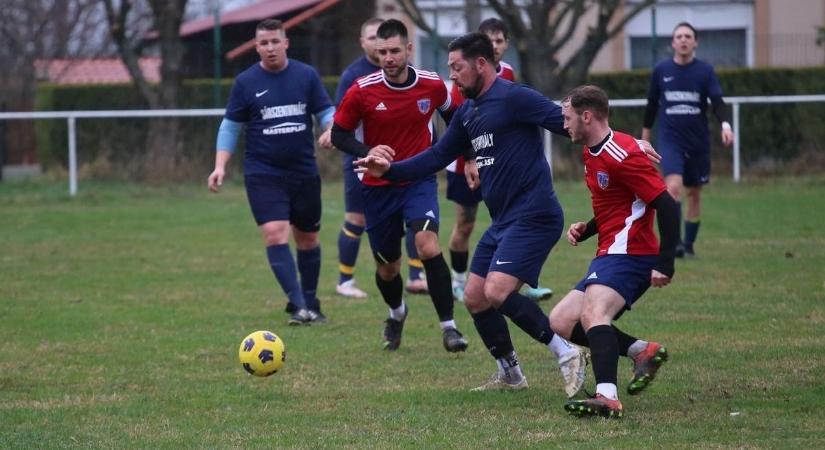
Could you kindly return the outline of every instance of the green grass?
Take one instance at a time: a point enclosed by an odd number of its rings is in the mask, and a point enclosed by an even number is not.
[[[673,357],[649,391],[635,398],[624,394],[625,420],[577,419],[564,413],[562,383],[547,350],[510,326],[531,388],[519,393],[469,393],[469,389],[485,381],[495,368],[462,306],[457,304],[457,321],[472,345],[466,354],[448,354],[442,349],[436,316],[427,297],[408,297],[411,312],[400,351],[391,354],[381,351],[380,336],[386,311],[372,282],[373,263],[364,241],[356,276],[371,298],[347,301],[333,294],[337,277],[336,238],[343,212],[340,184],[325,185],[321,298],[330,322],[323,326],[287,328],[283,296],[268,268],[258,232],[249,213],[242,186],[230,183],[220,195],[209,195],[203,186],[152,187],[82,181],[78,198],[68,199],[65,184],[44,183],[0,184],[0,448],[532,448],[771,447],[824,448],[825,357],[825,178],[748,181],[739,186],[723,180],[708,187],[697,259],[678,262],[674,285],[650,292],[619,324],[626,331],[666,343]],[[236,360],[240,339],[255,329],[269,329],[284,338],[289,354],[283,371],[265,380],[247,376]],[[595,248],[592,241],[578,249],[560,242],[543,270],[541,282],[557,291],[546,310],[582,276]],[[567,222],[589,219],[589,198],[582,183],[557,185]],[[452,207],[444,205],[443,243],[452,220]],[[620,362],[620,384],[628,382],[630,363]]]

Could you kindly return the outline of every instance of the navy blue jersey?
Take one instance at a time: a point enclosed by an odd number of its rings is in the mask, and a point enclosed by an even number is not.
[[[244,168],[246,174],[262,173],[278,175],[317,175],[318,171],[314,153],[313,115],[333,106],[314,68],[297,60],[290,59],[286,68],[278,73],[269,72],[256,63],[237,76],[231,91],[225,114],[226,119],[246,124],[246,146]]]
[[[444,168],[468,147],[474,149],[480,176],[482,197],[488,208],[494,224],[506,224],[520,217],[557,214],[558,202],[554,192],[549,166],[545,159],[541,127],[568,137],[563,127],[563,119],[560,107],[535,90],[498,78],[483,95],[474,100],[467,100],[455,113],[446,132],[434,146],[413,158],[393,164],[385,177],[391,179],[416,179]]]
[[[658,143],[664,147],[674,147],[686,153],[701,152],[708,152],[710,144],[706,113],[709,97],[722,97],[721,87],[712,66],[696,58],[688,65],[680,65],[670,59],[656,65],[652,74],[648,94],[649,101],[658,101]]]
[[[336,106],[340,103],[349,88],[355,80],[362,77],[382,69],[378,66],[374,65],[367,59],[367,57],[362,55],[362,56],[349,65],[340,76],[339,83],[336,90],[335,99]]]

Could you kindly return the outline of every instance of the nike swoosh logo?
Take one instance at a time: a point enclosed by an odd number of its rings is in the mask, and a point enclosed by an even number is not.
[[[505,261],[497,260],[496,263],[498,265],[510,264],[514,261]]]
[[[673,80],[675,78],[672,76],[668,77],[664,77],[663,80],[665,82],[669,82]]]
[[[259,97],[260,97],[268,92],[268,89],[265,90],[261,92],[256,92],[255,94],[256,98]]]

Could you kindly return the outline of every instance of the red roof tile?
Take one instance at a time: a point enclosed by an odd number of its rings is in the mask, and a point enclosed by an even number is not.
[[[70,59],[36,60],[35,65],[38,80],[61,84],[109,84],[128,83],[132,81],[127,69],[119,58],[104,58],[102,59]],[[139,64],[146,80],[155,83],[160,81],[160,58],[140,58]]]

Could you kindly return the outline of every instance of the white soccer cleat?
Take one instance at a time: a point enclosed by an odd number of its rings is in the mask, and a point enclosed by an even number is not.
[[[526,389],[528,388],[526,377],[522,376],[518,382],[512,384],[501,372],[496,372],[489,381],[482,385],[470,390],[473,392],[490,391],[516,391]]]
[[[367,297],[367,293],[360,289],[355,285],[355,280],[354,278],[341,283],[336,286],[336,292],[340,295],[345,297],[362,299]]]
[[[578,347],[573,347],[577,350],[564,355],[558,362],[559,368],[564,380],[564,387],[566,395],[570,398],[574,397],[582,388],[584,384],[586,376],[587,356],[585,352],[581,351]]]

